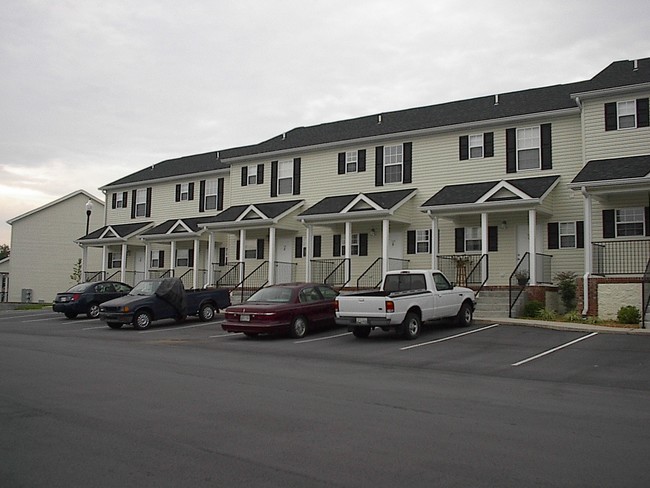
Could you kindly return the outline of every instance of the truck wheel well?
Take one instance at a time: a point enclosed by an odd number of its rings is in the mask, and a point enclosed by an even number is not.
[[[410,313],[416,313],[421,320],[422,315],[421,310],[418,306],[413,306],[415,307],[411,307],[407,312],[407,316]]]
[[[151,317],[153,322],[154,319],[155,321],[155,316],[152,310],[148,307],[143,307],[136,309],[133,313],[133,317],[135,318],[138,313],[143,312],[143,311],[148,313]]]

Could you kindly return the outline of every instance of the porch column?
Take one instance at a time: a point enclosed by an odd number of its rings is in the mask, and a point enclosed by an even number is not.
[[[102,245],[102,265],[101,269],[102,273],[102,278],[104,281],[107,277],[106,274],[107,269],[108,249],[106,245]]]
[[[481,213],[481,240],[482,244],[481,251],[482,256],[487,255],[489,246],[488,231],[488,213]],[[481,263],[481,279],[483,280],[487,274],[487,262],[484,258]]]
[[[390,222],[387,218],[382,221],[382,279],[386,274],[389,270],[389,259],[388,255],[389,245],[389,240]]]
[[[582,193],[583,195],[584,217],[584,268],[585,274],[589,274],[593,273],[592,238],[592,228],[593,224],[592,209],[592,196],[586,192],[583,187]]]
[[[85,282],[86,280],[87,265],[88,253],[88,247],[84,245],[82,245],[82,264],[80,280],[81,282]]]
[[[346,283],[350,281],[351,277],[351,234],[352,236],[351,222],[347,221],[345,224],[345,257],[347,261],[345,268],[345,279]]]
[[[431,222],[431,263],[432,269],[438,269],[438,253],[439,255],[438,240],[439,219],[437,216],[433,216]]]
[[[276,227],[269,227],[269,259],[268,280],[271,285],[275,284],[275,274],[276,252]]]
[[[214,258],[214,247],[215,241],[213,232],[208,232],[208,239],[207,262],[206,266],[207,272],[207,285],[214,285],[214,279],[212,265]]]
[[[121,281],[125,283],[126,269],[127,249],[127,245],[128,244],[124,243],[121,246],[121,267],[120,271],[121,275]]]
[[[305,267],[305,282],[312,282],[312,277],[311,262],[313,255],[313,225],[307,225],[306,230],[306,253],[305,260],[306,258]]]
[[[239,250],[239,261],[241,264],[239,272],[239,281],[242,282],[245,277],[244,266],[243,264],[245,260],[245,253],[246,229],[240,229]]]
[[[170,243],[171,247],[170,252],[171,253],[170,260],[170,275],[173,276],[175,275],[176,250],[176,241],[171,241]]]
[[[528,211],[529,229],[529,263],[530,285],[537,285],[537,275],[536,266],[537,262],[536,255],[536,210],[532,209]]]
[[[193,281],[192,285],[193,289],[198,289],[198,270],[199,272],[198,266],[200,247],[200,243],[199,239],[194,239],[194,247],[193,264],[192,262],[193,270]]]
[[[149,279],[150,277],[150,264],[151,246],[149,242],[145,242],[145,256],[144,279]]]

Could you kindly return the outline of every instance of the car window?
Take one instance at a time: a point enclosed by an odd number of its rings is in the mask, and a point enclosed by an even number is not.
[[[299,300],[301,303],[317,301],[321,300],[321,297],[317,290],[313,287],[302,289],[299,295]]]
[[[446,277],[439,273],[433,273],[433,279],[435,284],[438,291],[441,291],[453,289],[452,285],[450,283],[446,278]]]
[[[104,284],[98,285],[97,289],[96,287],[96,292],[101,293],[113,293],[115,290],[112,283],[104,283]]]
[[[331,288],[324,286],[321,286],[317,287],[324,299],[335,299],[338,294],[336,291]]]
[[[67,290],[68,293],[82,293],[89,289],[89,287],[93,285],[90,283],[83,283],[75,285]]]
[[[129,292],[131,288],[128,286],[121,283],[115,283],[113,284],[116,291],[120,293],[127,293]]]
[[[422,274],[393,274],[388,276],[387,274],[384,285],[384,291],[390,292],[418,290],[422,289],[426,289],[426,285],[425,276]]]
[[[276,287],[267,287],[269,288],[264,288],[258,291],[249,298],[246,302],[264,302],[287,303],[291,302],[292,288]]]

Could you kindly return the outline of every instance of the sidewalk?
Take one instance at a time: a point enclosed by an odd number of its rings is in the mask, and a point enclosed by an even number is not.
[[[480,318],[475,318],[474,322],[478,324],[492,324],[496,323],[506,325],[515,325],[544,328],[558,330],[621,334],[650,335],[650,328],[646,328],[619,326],[614,327],[608,326],[585,324],[565,322],[560,322],[546,321],[535,319],[526,319],[498,317],[492,318],[482,317]]]

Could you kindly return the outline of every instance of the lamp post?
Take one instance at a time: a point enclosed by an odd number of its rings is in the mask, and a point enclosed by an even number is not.
[[[87,253],[88,249],[86,245],[82,245],[82,260],[81,275],[80,277],[81,281],[85,282],[86,278],[87,257]],[[92,201],[89,199],[85,205],[86,215],[86,237],[89,232],[89,224],[91,213],[92,213],[93,205]]]
[[[89,232],[89,224],[91,213],[92,213],[93,205],[92,201],[89,199],[87,203],[85,205],[87,219],[86,220],[86,236]]]

